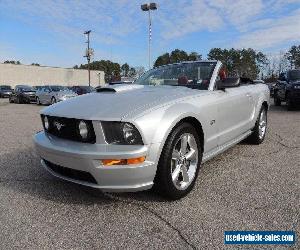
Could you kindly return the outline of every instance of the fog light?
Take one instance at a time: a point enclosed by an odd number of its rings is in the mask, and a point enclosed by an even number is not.
[[[143,156],[141,157],[126,159],[105,159],[101,160],[103,165],[105,166],[120,165],[127,165],[138,164],[144,162],[146,158],[147,157]]]

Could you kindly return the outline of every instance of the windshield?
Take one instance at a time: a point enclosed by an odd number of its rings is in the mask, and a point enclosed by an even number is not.
[[[208,89],[208,88],[213,71],[215,67],[216,63],[212,62],[194,62],[192,63],[185,63],[169,65],[153,69],[147,72],[134,82],[134,84],[149,85],[164,85],[183,86],[200,89]]]
[[[94,89],[92,87],[88,86],[77,86],[83,90],[87,91],[91,91]]]
[[[290,80],[294,81],[295,80],[300,80],[300,70],[293,70],[289,71],[289,76]]]
[[[20,91],[25,92],[35,91],[34,90],[32,87],[28,86],[19,86]]]
[[[62,86],[52,86],[50,87],[53,92],[64,91],[70,90],[66,87]]]
[[[7,86],[3,85],[5,86],[0,86],[0,89],[3,90],[11,90],[11,87],[9,86]]]

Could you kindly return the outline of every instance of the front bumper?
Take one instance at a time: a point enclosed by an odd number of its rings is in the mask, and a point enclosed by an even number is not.
[[[42,159],[42,165],[52,174],[58,177],[69,181],[88,186],[101,189],[104,191],[115,192],[138,191],[148,189],[152,187],[157,165],[156,162],[159,145],[155,144],[138,146],[93,144],[86,144],[65,140],[39,132],[33,137],[37,152]],[[128,165],[103,166],[100,159],[124,159],[146,156],[146,161],[140,164]],[[64,169],[67,168],[67,172],[83,172],[92,176],[95,182],[84,180],[76,177],[78,174],[65,175],[66,171],[55,171],[52,165],[60,167]]]
[[[292,103],[296,104],[300,104],[300,90],[293,90],[295,91],[291,91],[289,94],[290,100],[291,98]]]
[[[23,100],[27,102],[36,102],[36,95],[23,95]]]
[[[12,92],[2,92],[0,95],[1,97],[8,98],[11,96]]]

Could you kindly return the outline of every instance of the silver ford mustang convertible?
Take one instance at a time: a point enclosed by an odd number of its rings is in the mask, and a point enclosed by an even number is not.
[[[201,164],[245,139],[254,144],[262,143],[266,135],[269,100],[269,88],[264,84],[256,84],[248,79],[227,77],[220,61],[196,61],[162,66],[148,71],[132,84],[113,85],[99,89],[94,93],[76,97],[43,109],[41,115],[44,131],[35,134],[34,141],[43,166],[52,174],[66,180],[112,192],[135,191],[153,188],[166,197],[172,199],[178,199],[189,193],[194,186]]]

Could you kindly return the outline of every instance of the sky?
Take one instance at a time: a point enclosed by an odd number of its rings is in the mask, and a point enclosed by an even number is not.
[[[83,57],[86,46],[86,37],[82,34],[86,30],[92,30],[91,37],[91,46],[95,51],[93,60],[111,60],[122,64],[126,62],[133,66],[143,66],[147,69],[148,61],[148,14],[140,10],[140,5],[147,1],[127,0],[30,0],[0,0],[0,62],[7,60],[18,60],[25,64],[37,63],[47,66],[72,67],[77,64],[85,64],[87,59]],[[226,48],[252,48],[262,51],[271,56],[287,50],[292,44],[300,45],[300,0],[157,0],[158,9],[152,12],[152,61],[165,52],[170,52],[177,48],[189,52],[196,51],[205,57],[210,49],[215,47]]]

